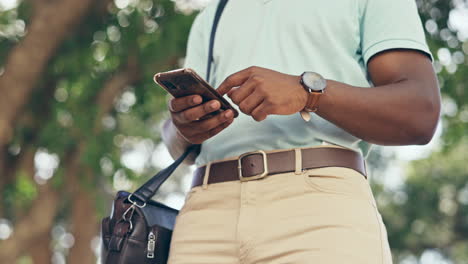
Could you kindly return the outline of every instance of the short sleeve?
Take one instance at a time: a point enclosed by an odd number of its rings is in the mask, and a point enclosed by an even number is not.
[[[386,50],[395,49],[409,49],[421,51],[427,55],[432,59],[432,55],[427,45],[422,24],[418,12],[415,0],[363,0],[361,23],[361,44],[362,54],[366,65],[371,58],[378,53]]]
[[[198,14],[193,23],[190,31],[187,45],[186,56],[184,66],[186,68],[190,68],[196,71],[203,79],[206,75],[206,70],[208,58],[209,31],[209,21],[207,21],[207,9]]]

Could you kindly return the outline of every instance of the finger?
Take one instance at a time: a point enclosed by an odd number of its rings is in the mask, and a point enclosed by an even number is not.
[[[197,134],[203,134],[215,128],[221,124],[231,119],[233,119],[234,115],[233,111],[232,110],[228,110],[226,111],[221,113],[211,118],[206,119],[198,121],[192,125],[192,127],[196,132],[197,130]]]
[[[252,79],[254,78],[249,78],[243,85],[238,88],[232,89],[228,94],[228,95],[234,103],[238,105],[252,93],[256,85],[256,82]]]
[[[190,124],[175,124],[177,123],[173,120],[175,127],[176,125],[177,132],[182,138],[191,143],[194,144],[193,140],[193,136],[196,135],[196,131],[193,130],[190,126]]]
[[[212,100],[208,102],[188,109],[178,113],[174,113],[173,116],[177,123],[181,124],[185,124],[193,122],[198,120],[211,113],[216,111],[220,109],[221,105],[219,101],[215,100]]]
[[[194,106],[198,105],[202,103],[202,99],[201,96],[197,95],[192,95],[190,96],[186,96],[177,98],[173,98],[173,99],[169,101],[168,107],[170,111],[175,113],[180,112]]]
[[[227,94],[228,97],[231,97],[233,93],[239,89],[241,87],[233,87]]]
[[[251,114],[252,118],[258,122],[265,120],[269,114],[268,109],[265,103],[263,102],[255,108],[252,112]]]
[[[200,137],[201,141],[200,143],[201,143],[206,140],[218,134],[226,128],[233,123],[234,119],[232,119],[227,121],[212,129]]]
[[[263,103],[264,99],[264,97],[259,95],[259,93],[254,93],[250,95],[239,104],[239,109],[244,113],[248,115],[251,115],[252,111],[256,108],[261,104]]]
[[[231,75],[224,80],[218,88],[217,91],[222,95],[223,95],[230,91],[233,87],[237,87],[242,85],[245,81],[247,81],[252,74],[256,71],[256,67],[250,67],[248,68],[240,71]]]

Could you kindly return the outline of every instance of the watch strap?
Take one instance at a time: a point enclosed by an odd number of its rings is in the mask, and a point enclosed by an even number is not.
[[[320,97],[322,94],[323,93],[315,92],[310,92],[308,98],[306,105],[304,109],[305,111],[310,112],[316,112],[318,109],[317,105]]]

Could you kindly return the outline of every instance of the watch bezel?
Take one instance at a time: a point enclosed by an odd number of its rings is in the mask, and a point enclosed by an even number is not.
[[[301,76],[300,81],[303,86],[307,89],[309,93],[324,93],[325,88],[326,90],[327,84],[326,79],[321,75],[315,72],[311,72],[305,71]],[[305,79],[305,75],[307,74],[311,74],[315,76],[319,79],[324,82],[323,88],[317,88],[312,85],[314,84],[310,84],[306,83]]]

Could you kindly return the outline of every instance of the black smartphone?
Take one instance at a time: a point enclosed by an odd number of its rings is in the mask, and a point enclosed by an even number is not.
[[[221,109],[210,114],[210,116],[215,115],[221,112],[230,109],[234,112],[234,117],[237,117],[239,114],[237,110],[233,108],[231,104],[193,70],[189,68],[184,68],[166,72],[158,73],[154,76],[154,81],[172,95],[177,98],[196,94],[201,96],[203,100],[203,103],[213,100],[218,100],[221,104]]]

